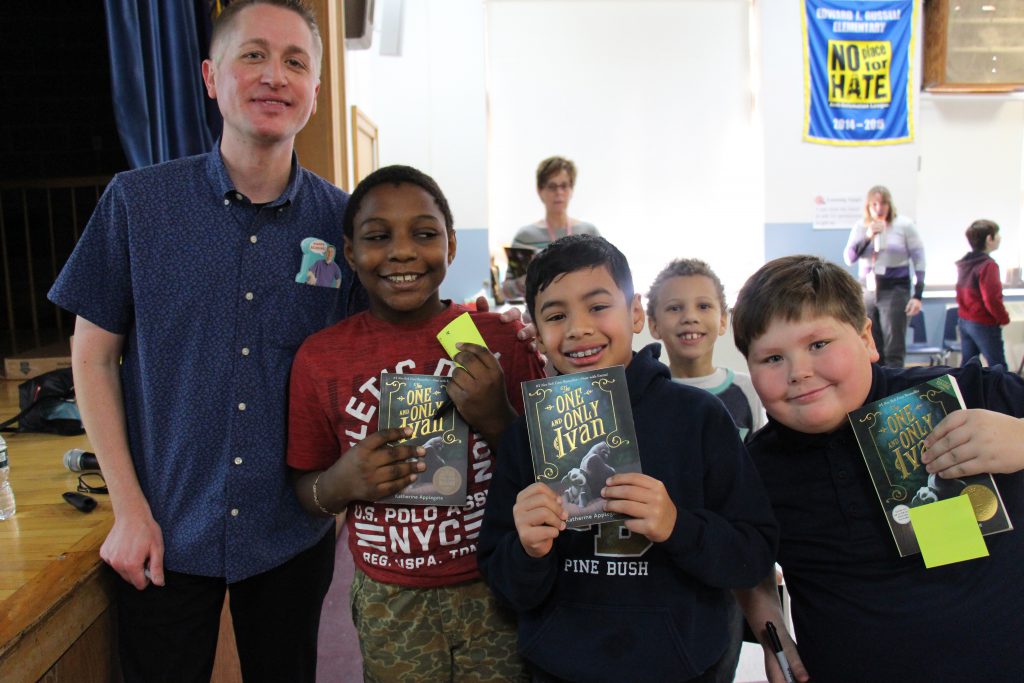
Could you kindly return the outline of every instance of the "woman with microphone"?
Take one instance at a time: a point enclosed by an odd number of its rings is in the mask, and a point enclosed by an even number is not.
[[[867,192],[863,219],[857,222],[851,231],[844,253],[845,261],[848,265],[858,264],[859,279],[864,290],[864,300],[882,365],[893,367],[904,367],[906,334],[908,318],[920,313],[924,286],[925,264],[924,245],[911,218],[898,215],[889,190],[883,186],[874,186]],[[914,288],[911,296],[911,262],[914,274]]]

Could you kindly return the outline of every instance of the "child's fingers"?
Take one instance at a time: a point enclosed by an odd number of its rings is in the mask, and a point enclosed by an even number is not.
[[[547,506],[538,507],[527,509],[518,509],[518,505],[513,511],[513,516],[517,528],[521,534],[527,529],[535,527],[549,527],[560,531],[565,528],[565,522],[557,510]]]
[[[663,497],[667,497],[667,493],[662,482],[642,473],[626,473],[613,475],[607,479],[607,484],[602,490],[602,496],[611,499],[625,499],[637,501],[651,501]]]
[[[619,484],[602,488],[601,495],[610,501],[615,500],[626,500],[640,502],[646,502],[654,496],[652,490],[644,486]]]
[[[380,430],[369,435],[358,444],[367,450],[372,451],[378,450],[389,443],[400,441],[407,438],[412,435],[411,429],[407,427]]]
[[[398,480],[412,473],[425,471],[427,464],[420,459],[427,453],[422,446],[391,446],[375,450],[370,457],[370,465],[376,472],[378,481]]]
[[[652,489],[663,488],[663,484],[660,481],[642,473],[633,472],[614,474],[606,480],[606,486],[631,485],[641,487],[647,489]]]
[[[464,367],[464,371],[475,377],[479,372],[481,368],[488,369],[494,369],[498,367],[497,361],[492,353],[486,348],[473,343],[463,342],[458,343],[459,352],[454,356],[453,360]]]
[[[948,438],[950,434],[967,424],[969,411],[965,410],[959,410],[951,413],[944,418],[926,438],[924,443],[927,450],[939,446],[938,455],[945,451],[949,446],[940,444],[940,441]],[[930,460],[926,450],[923,459],[926,463]]]
[[[649,506],[645,503],[633,500],[620,499],[616,500],[607,500],[604,506],[605,512],[623,513],[632,519],[626,520],[627,528],[631,521],[645,518],[650,511]],[[632,531],[636,529],[629,528]]]

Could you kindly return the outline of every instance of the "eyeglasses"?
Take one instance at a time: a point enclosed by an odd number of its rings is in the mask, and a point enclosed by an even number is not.
[[[555,183],[551,182],[553,183],[548,183],[543,186],[543,189],[552,192],[556,192],[560,190],[567,191],[572,190],[572,185],[567,182],[559,183]]]
[[[101,472],[89,472],[79,475],[77,490],[83,493],[108,494],[108,489],[104,478]]]

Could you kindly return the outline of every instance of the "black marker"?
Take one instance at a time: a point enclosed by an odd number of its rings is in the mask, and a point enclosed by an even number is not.
[[[447,397],[444,401],[437,409],[433,414],[431,418],[435,420],[439,418],[442,414],[454,405],[454,403],[450,397]]]
[[[795,679],[787,658],[785,654],[775,626],[772,621],[766,621],[766,629],[769,640],[785,679],[786,683],[795,683]]]

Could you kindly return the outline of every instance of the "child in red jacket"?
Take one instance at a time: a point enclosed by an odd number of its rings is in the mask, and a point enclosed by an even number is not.
[[[999,226],[994,221],[978,220],[971,224],[965,233],[972,250],[956,263],[958,270],[958,278],[956,288],[960,334],[962,343],[962,365],[980,353],[984,356],[989,366],[1006,365],[1001,326],[1009,324],[1009,316],[1004,306],[998,264],[989,256],[1000,244]]]

